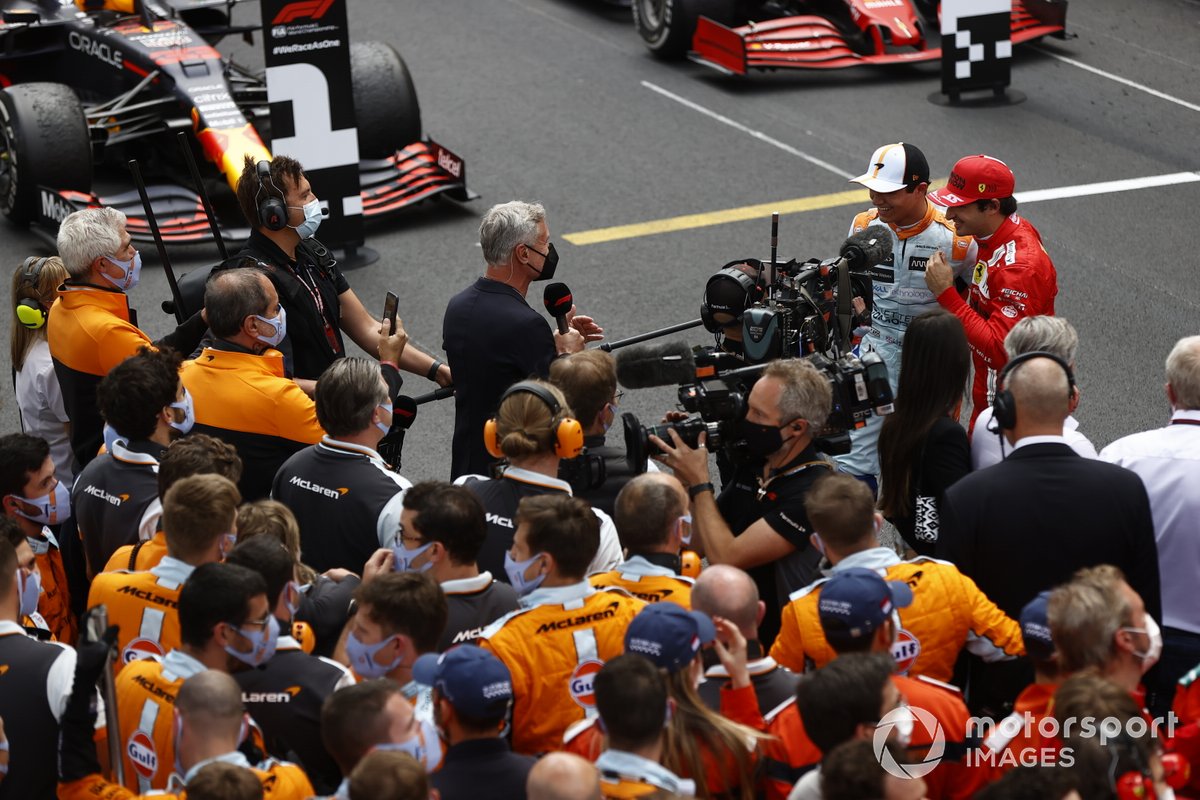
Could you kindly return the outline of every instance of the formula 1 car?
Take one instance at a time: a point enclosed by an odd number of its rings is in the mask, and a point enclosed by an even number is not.
[[[128,215],[127,230],[136,241],[151,240],[150,226],[137,192],[131,189],[124,161],[136,157],[147,176],[149,201],[165,241],[179,243],[208,241],[212,233],[199,194],[190,187],[176,133],[187,131],[195,159],[214,165],[204,180],[223,239],[234,242],[249,234],[234,194],[245,156],[269,160],[270,120],[264,76],[220,54],[213,46],[232,33],[250,38],[259,25],[234,26],[230,20],[236,0],[59,0],[4,0],[0,26],[0,111],[0,210],[14,223],[44,222],[53,227],[74,209],[100,205],[115,207]],[[351,70],[358,131],[360,183],[364,217],[376,217],[441,194],[463,202],[476,196],[466,188],[464,160],[422,135],[419,107],[411,76],[401,56],[386,43],[368,42],[351,44]]]
[[[729,75],[745,75],[750,69],[769,70],[780,68],[827,69],[940,60],[941,49],[932,45],[927,33],[939,31],[939,3],[934,0],[704,0],[633,0],[633,18],[638,31],[651,52],[665,59],[685,57]],[[1065,36],[1066,0],[1012,0],[1011,40],[1014,45],[1050,35]]]

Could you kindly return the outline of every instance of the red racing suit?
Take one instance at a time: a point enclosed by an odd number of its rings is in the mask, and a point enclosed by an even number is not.
[[[1018,320],[1026,316],[1053,315],[1057,284],[1056,270],[1034,226],[1014,213],[989,238],[976,237],[979,258],[971,272],[968,299],[964,301],[953,286],[942,292],[937,299],[940,305],[957,316],[962,322],[973,353],[974,377],[972,397],[971,427],[981,411],[992,403],[996,375],[1008,361],[1003,340]]]

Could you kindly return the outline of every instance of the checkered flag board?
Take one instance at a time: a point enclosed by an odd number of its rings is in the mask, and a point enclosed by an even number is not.
[[[1012,48],[1011,37],[1011,0],[943,0],[941,8],[942,60],[942,92],[955,98],[962,92],[1003,89],[1009,85]]]

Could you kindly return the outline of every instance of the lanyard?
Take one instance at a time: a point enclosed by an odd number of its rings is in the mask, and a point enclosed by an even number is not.
[[[309,293],[312,298],[317,309],[323,325],[325,335],[332,351],[336,354],[340,352],[336,332],[330,323],[326,312],[326,308],[316,279],[312,276],[311,271],[306,263],[302,268],[298,260],[295,269],[291,270],[293,274]]]
[[[1200,426],[1200,420],[1186,419],[1180,419],[1173,420],[1169,423],[1173,425],[1179,424]]]
[[[761,502],[767,495],[769,486],[777,479],[790,476],[814,466],[820,466],[832,471],[833,467],[828,462],[817,460],[801,464],[785,472],[774,475],[764,480],[760,477],[756,479],[759,485],[756,496],[756,501]]]

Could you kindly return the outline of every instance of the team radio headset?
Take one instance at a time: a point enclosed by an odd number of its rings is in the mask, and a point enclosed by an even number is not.
[[[1076,384],[1072,370],[1065,360],[1056,354],[1045,351],[1031,351],[1017,356],[1010,360],[1000,372],[997,382],[999,389],[996,393],[993,402],[993,418],[987,430],[1000,436],[1001,452],[1003,458],[1004,442],[1003,431],[1015,429],[1017,421],[1017,407],[1014,397],[1005,384],[1008,376],[1018,365],[1037,358],[1045,358],[1057,363],[1064,371],[1068,379],[1068,403],[1075,392]]]
[[[269,231],[279,231],[287,227],[287,210],[283,194],[274,183],[271,173],[270,161],[260,160],[256,165],[258,184],[255,198],[259,223]],[[325,312],[325,304],[315,278],[307,268],[300,270],[297,266],[293,273],[310,294],[321,318],[325,335],[334,353],[340,352],[336,333]]]
[[[584,439],[581,424],[576,420],[563,414],[562,406],[549,390],[535,382],[523,381],[515,384],[505,391],[498,405],[502,405],[507,398],[518,393],[527,393],[536,396],[548,406],[552,414],[552,432],[555,453],[559,458],[568,459],[577,457],[583,451]],[[491,418],[484,425],[484,443],[489,454],[496,458],[504,457],[501,447],[497,418]]]
[[[24,327],[34,330],[42,328],[46,323],[48,316],[48,309],[37,299],[31,297],[20,300],[16,306],[15,313],[18,320]],[[23,270],[20,276],[21,284],[17,291],[28,290],[31,294],[41,297],[39,288],[41,272],[50,257],[34,257],[26,258],[23,265]]]

